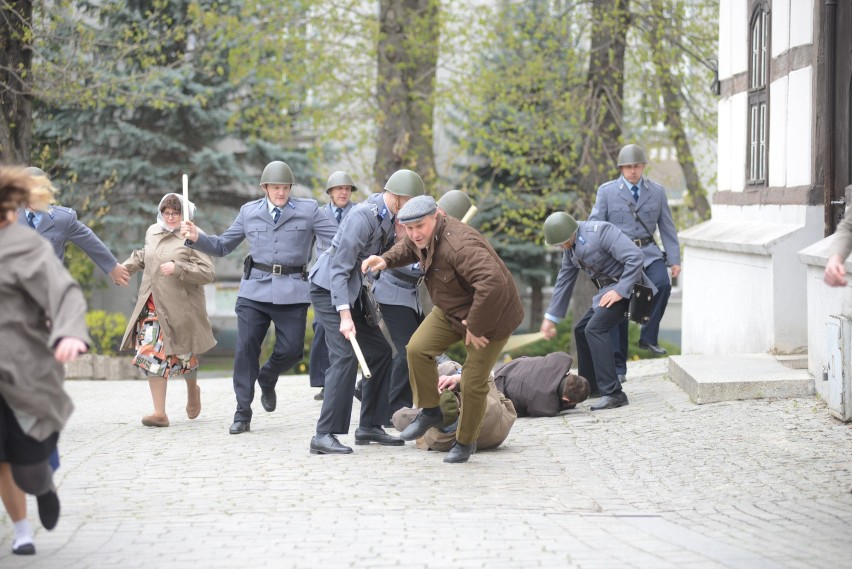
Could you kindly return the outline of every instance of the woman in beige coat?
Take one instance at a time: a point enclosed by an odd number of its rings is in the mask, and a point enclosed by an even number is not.
[[[215,276],[212,260],[208,255],[184,246],[184,240],[178,231],[182,217],[182,198],[174,193],[165,195],[159,204],[157,222],[147,229],[144,249],[134,251],[123,264],[131,274],[143,270],[143,276],[136,304],[121,345],[122,349],[136,349],[133,364],[143,369],[149,376],[149,384],[154,405],[154,414],[143,417],[142,422],[145,426],[167,427],[169,423],[165,410],[167,378],[177,375],[185,377],[187,387],[187,417],[195,419],[201,411],[200,390],[197,384],[198,354],[208,351],[216,344],[207,314],[203,285],[213,282]],[[190,201],[188,205],[190,219],[194,218],[194,206]]]

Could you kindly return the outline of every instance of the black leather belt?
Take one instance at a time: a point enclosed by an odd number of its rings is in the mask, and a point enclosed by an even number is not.
[[[634,244],[641,248],[642,247],[649,244],[654,243],[654,238],[652,237],[644,237],[646,238],[642,238],[632,239],[632,240]]]
[[[305,265],[301,266],[287,266],[278,264],[268,265],[256,262],[252,262],[252,267],[267,272],[271,273],[274,275],[278,275],[301,274],[304,281],[307,280],[307,268]]]
[[[418,286],[422,282],[423,278],[422,276],[413,276],[394,269],[388,269],[385,271],[395,278],[402,281]]]
[[[602,277],[600,278],[592,278],[591,281],[597,288],[599,290],[607,286],[617,283],[618,281],[610,278]]]

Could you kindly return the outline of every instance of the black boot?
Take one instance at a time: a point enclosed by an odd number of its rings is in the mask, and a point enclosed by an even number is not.
[[[456,441],[444,459],[444,463],[460,463],[467,462],[472,454],[476,451],[476,442],[466,445]]]

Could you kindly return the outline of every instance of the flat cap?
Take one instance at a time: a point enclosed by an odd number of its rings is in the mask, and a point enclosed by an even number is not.
[[[419,221],[425,217],[436,213],[437,209],[437,203],[433,197],[426,195],[422,195],[410,199],[406,203],[400,210],[397,216],[399,222],[403,224],[412,223]]]

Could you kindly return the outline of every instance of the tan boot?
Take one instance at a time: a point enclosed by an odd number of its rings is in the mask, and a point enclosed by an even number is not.
[[[168,417],[164,415],[160,416],[156,415],[149,415],[142,418],[142,425],[150,427],[169,427],[169,422]]]
[[[190,420],[197,418],[200,414],[201,408],[200,386],[196,384],[195,389],[193,394],[188,396],[188,400],[186,410],[187,415]]]

